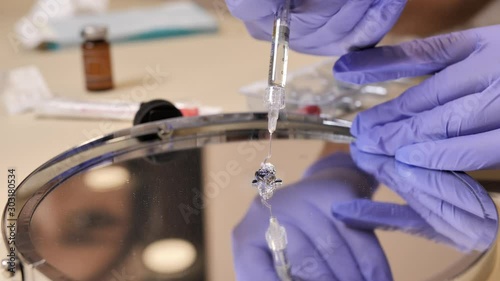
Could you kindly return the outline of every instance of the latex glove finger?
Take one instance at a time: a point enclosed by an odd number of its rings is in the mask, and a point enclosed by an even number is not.
[[[293,27],[290,31],[290,44],[292,48],[301,50],[302,52],[323,55],[329,54],[332,51],[324,47],[328,43],[333,42],[338,45],[337,41],[341,39],[356,26],[362,17],[372,5],[373,0],[348,0],[344,3],[339,3],[332,2],[330,5],[338,6],[338,10],[332,7],[327,8],[323,7],[325,2],[321,0],[322,6],[315,3],[299,6],[292,11],[291,20]],[[275,15],[269,14],[256,20],[244,22],[248,31],[255,39],[270,41],[272,37],[272,28],[274,23]],[[325,15],[320,14],[333,9],[334,13],[329,12]],[[318,52],[318,48],[320,50],[324,49],[327,53]],[[332,33],[331,36],[325,36],[325,33]],[[336,51],[344,53],[348,50]],[[353,12],[359,16],[353,16]],[[336,32],[328,32],[333,29]],[[311,21],[311,17],[316,19]],[[321,25],[315,24],[320,22]],[[387,0],[381,2],[387,2]],[[317,10],[323,10],[322,12]]]
[[[256,247],[252,245],[243,245],[239,243],[234,243],[233,248],[234,264],[236,276],[236,280],[241,281],[251,281],[255,280],[274,281],[280,281],[275,269],[274,268],[273,260],[268,249],[264,247]]]
[[[392,157],[370,154],[359,151],[354,144],[351,147],[351,153],[352,157],[359,167],[368,173],[373,174],[378,181],[384,184],[401,196],[412,202],[414,198],[422,198],[417,196],[419,194],[426,194],[451,204],[479,217],[495,217],[496,213],[495,207],[484,202],[479,203],[475,194],[471,193],[469,189],[463,188],[465,184],[477,193],[485,192],[473,179],[462,173],[455,173],[444,171],[432,171],[398,162]]]
[[[273,260],[264,238],[268,226],[261,220],[269,215],[262,208],[254,202],[250,208],[248,213],[233,231],[232,236],[232,243],[233,259],[236,276],[238,281],[251,281],[255,280],[276,281],[280,281],[274,267]]]
[[[293,1],[293,7],[291,14],[290,48],[300,52],[319,55],[340,55],[354,48],[365,47],[375,45],[392,27],[402,12],[407,0],[338,0],[334,1],[314,0]],[[250,34],[257,39],[270,40],[275,12],[284,1],[272,0],[226,0],[231,13],[244,21]]]
[[[500,127],[497,116],[500,109],[500,80],[495,82],[487,89],[481,93],[468,95],[421,113],[413,117],[406,119],[374,127],[366,130],[360,134],[356,141],[358,148],[367,152],[392,155],[401,147],[415,143],[444,139],[484,132],[496,129]]]
[[[389,203],[376,202],[364,199],[353,200],[353,201],[332,206],[332,215],[350,227],[357,229],[372,231],[376,229],[395,230],[413,234],[421,235],[429,239],[442,239],[450,244],[452,241],[437,233],[417,212],[407,205],[401,205]]]
[[[399,18],[408,0],[391,0],[389,1],[376,1],[373,7],[368,10],[368,11],[358,24],[353,28],[343,40],[344,45],[352,47],[346,49],[350,51],[357,49],[376,45],[394,25]]]
[[[395,171],[395,162],[394,158],[384,155],[376,155],[360,151],[355,142],[350,145],[351,158],[357,166],[368,174],[373,175],[378,181],[387,185],[390,185],[390,182],[386,182],[392,179],[388,177],[384,177],[385,173],[385,169],[390,171],[388,174]]]
[[[389,263],[377,237],[372,231],[352,231],[352,229],[346,227],[339,221],[335,220],[334,222],[338,231],[348,245],[351,252],[355,259],[359,269],[364,278],[363,280],[370,280],[391,281],[393,279]],[[341,279],[344,280],[359,280],[357,279]]]
[[[300,212],[292,215],[305,223],[303,228],[307,230],[308,236],[318,239],[315,243],[322,249],[330,249],[329,245],[343,244],[347,243],[349,248],[347,253],[333,248],[331,252],[326,250],[326,254],[336,253],[340,254],[327,260],[334,273],[342,280],[392,280],[392,275],[388,262],[377,238],[372,232],[354,232],[346,228],[335,220],[330,219],[330,224],[335,224],[335,228],[329,230],[323,227],[319,228],[317,222],[308,218],[309,213]],[[325,221],[330,213],[331,202],[344,202],[355,196],[370,196],[377,185],[377,181],[372,176],[368,176],[360,171],[353,162],[352,157],[341,153],[336,153],[319,160],[306,171],[304,177],[314,179],[308,190],[315,193],[319,199],[314,203],[315,209],[325,216]],[[338,272],[339,268],[345,271],[348,267],[338,265],[344,263],[343,259],[353,256],[356,264],[364,279],[358,277],[354,278],[350,272]],[[292,202],[286,195],[277,198],[271,203],[279,205]],[[343,191],[344,187],[355,186],[362,190],[361,194],[356,195],[348,192],[349,188]],[[337,242],[337,236],[331,236],[336,233],[340,237],[345,237]],[[337,183],[331,192],[332,183]],[[293,209],[303,209],[298,205]],[[329,178],[327,182],[322,181]],[[375,263],[373,257],[377,258]]]
[[[342,81],[359,84],[370,83],[398,79],[398,78],[419,76],[433,73],[439,71],[452,64],[456,63],[465,59],[475,50],[478,40],[474,33],[470,31],[454,33],[408,42],[395,46],[387,46],[349,53],[341,57],[334,66],[335,77]]]
[[[349,229],[331,217],[329,208],[324,209],[322,203],[315,214],[314,219],[300,219],[300,228],[309,241],[314,245],[315,253],[311,252],[311,249],[297,248],[298,243],[294,244],[294,239],[290,238],[289,243],[290,260],[293,268],[292,274],[306,280],[319,280],[320,275],[316,267],[322,265],[321,261],[327,264],[331,272],[331,275],[341,280],[369,280],[392,281],[392,276],[388,262],[378,240],[373,232],[360,232]],[[306,214],[294,214],[297,216],[306,216],[310,217],[310,213]],[[292,228],[285,225],[287,229]]]
[[[232,15],[246,22],[257,22],[265,18],[270,18],[274,19],[279,7],[285,3],[285,0],[226,0],[227,6]],[[292,8],[291,12],[293,17],[299,16],[296,20],[304,21],[304,16],[306,20],[308,17],[310,22],[315,22],[310,20],[310,17],[321,18],[319,22],[323,22],[337,14],[346,2],[354,0],[334,0],[330,1],[318,0],[292,0]],[[270,35],[272,26],[271,24],[266,32]],[[371,2],[374,0],[365,0],[361,2]],[[320,27],[311,25],[311,27]]]
[[[226,3],[229,10],[234,16],[242,20],[247,21],[259,20],[264,17],[275,15],[281,5],[285,4],[285,0],[226,0]],[[311,15],[317,17],[331,17],[337,13],[345,3],[353,0],[333,0],[329,1],[319,0],[291,0],[292,8],[292,13],[297,14]],[[371,2],[372,0],[361,0]]]
[[[304,185],[309,185],[328,190],[335,186],[335,191],[336,195],[332,197],[331,193],[326,194],[320,201],[324,207],[325,213],[329,213],[329,207],[332,201],[328,200],[342,201],[353,196],[364,197],[371,197],[378,185],[378,183],[373,176],[362,171],[354,162],[350,154],[344,153],[333,153],[317,161],[306,170],[302,177]],[[288,203],[284,200],[279,200],[283,205]]]
[[[306,251],[299,240],[289,239],[289,257],[296,276],[309,280],[318,280],[317,270],[310,269],[307,265],[311,262],[311,266],[321,265],[320,261],[325,262],[332,274],[340,280],[372,280],[375,275],[377,280],[391,280],[390,270],[379,243],[373,233],[360,233],[347,229],[341,224],[337,225],[335,220],[331,217],[330,208],[332,202],[346,201],[353,197],[342,190],[341,179],[337,182],[319,180],[315,178],[311,183],[302,180],[302,186],[308,186],[307,191],[313,193],[319,199],[313,202],[293,200],[293,191],[299,186],[289,186],[284,190],[291,191],[275,195],[270,201],[271,206],[289,205],[293,201],[295,207],[284,210],[273,208],[273,212],[277,218],[284,217],[292,217],[294,222],[282,221],[286,229],[293,228],[299,229],[306,235],[304,239],[310,242],[316,252]],[[376,261],[372,260],[373,255],[377,257]],[[346,174],[350,171],[338,171]],[[299,221],[301,225],[293,223]],[[369,257],[365,254],[369,252]],[[342,175],[338,173],[337,177]]]
[[[355,145],[351,145],[351,154],[353,159],[361,168],[369,173],[373,173],[377,180],[385,184],[409,203],[408,204],[440,233],[452,237],[455,232],[463,233],[464,238],[458,237],[457,244],[468,245],[471,240],[487,243],[492,242],[492,237],[488,237],[487,234],[496,232],[489,230],[497,224],[489,218],[496,218],[496,210],[492,202],[478,202],[477,193],[484,193],[483,189],[473,180],[465,174],[439,171],[431,171],[397,162],[393,158],[365,153],[358,150]],[[467,184],[470,188],[464,188]],[[474,189],[474,193],[469,191]]]
[[[338,272],[334,272],[328,262],[333,258],[331,256],[326,255],[325,249],[317,247],[315,239],[319,239],[330,234],[328,233],[330,232],[324,233],[320,236],[310,237],[304,230],[304,228],[301,224],[300,228],[286,223],[282,223],[286,229],[288,238],[288,244],[287,251],[289,262],[291,266],[291,273],[293,277],[303,281],[324,280],[346,280],[337,276]],[[343,261],[347,269],[352,268],[356,268],[351,258],[348,258]]]
[[[453,65],[427,79],[420,84],[410,88],[398,97],[392,100],[369,109],[358,114],[352,124],[351,132],[354,136],[358,136],[368,130],[376,126],[398,121],[418,115],[423,112],[442,105],[470,94],[481,92],[488,88],[490,85],[489,75],[482,72],[490,72],[482,66],[482,61],[477,61],[472,58],[470,59]],[[481,71],[470,73],[470,69],[483,69]]]
[[[463,210],[460,206],[453,205],[443,200],[424,193],[418,193],[413,196],[405,196],[404,198],[415,211],[421,215],[423,219],[429,223],[437,232],[442,234],[454,241],[463,250],[481,249],[482,250],[486,249],[495,238],[490,234],[494,233],[497,226],[496,221],[485,217],[484,213],[479,216],[475,215]],[[478,200],[469,203],[479,205]]]
[[[425,202],[420,205],[427,206],[427,209],[441,209],[439,205],[445,203],[454,206],[464,212],[475,216],[479,218],[495,217],[496,211],[493,205],[482,202],[478,202],[477,193],[484,193],[483,189],[480,185],[467,175],[462,173],[443,171],[435,171],[429,172],[429,170],[407,165],[400,162],[395,162],[396,170],[392,176],[388,170],[384,177],[398,178],[393,181],[401,180],[399,184],[389,187],[406,199],[409,204],[413,206],[412,202]],[[434,205],[426,203],[426,201],[432,201]],[[474,193],[470,192],[474,189]]]
[[[265,239],[265,234],[269,226],[269,210],[263,206],[259,200],[255,199],[246,215],[233,232],[233,253],[235,269],[238,280],[279,280],[274,267],[272,255]],[[275,215],[286,230],[288,239],[287,253],[292,273],[294,273],[303,280],[320,280],[319,277],[324,276],[329,276],[328,280],[337,280],[326,262],[318,252],[318,249],[308,235],[301,230],[305,227],[301,224],[299,228],[295,223],[300,223],[304,221],[300,216],[305,216],[303,212],[292,213],[289,215],[284,214],[275,208]],[[318,237],[320,235],[313,230],[317,227],[324,229],[321,224],[308,225],[314,229],[308,230]],[[291,195],[288,193],[281,192],[276,194],[273,199],[280,195],[286,197],[282,200],[289,200]],[[314,271],[310,272],[309,262],[312,257],[320,257],[314,260]],[[292,216],[295,220],[290,223],[286,218]],[[355,264],[351,262],[348,268],[355,268]],[[330,224],[330,217],[327,223]],[[275,201],[276,205],[280,203]],[[321,233],[322,236],[327,234]],[[286,219],[279,219],[283,217]],[[311,220],[315,222],[318,220]]]
[[[247,214],[233,232],[233,253],[235,269],[237,280],[259,280],[280,281],[275,269],[271,252],[264,237],[269,224],[266,220],[269,216],[267,208],[261,206],[259,200],[255,200]],[[326,262],[322,257],[317,248],[307,234],[302,231],[302,227],[296,227],[293,223],[289,223],[285,220],[279,221],[286,228],[288,243],[287,252],[292,274],[304,281],[313,280],[320,280],[319,277],[325,276],[329,276],[328,280],[338,280],[333,274]],[[314,262],[314,271],[310,271],[310,262]],[[348,269],[356,266],[351,262]],[[319,257],[315,259],[311,261],[312,257]]]
[[[457,247],[462,251],[481,250],[487,249],[493,239],[483,240],[481,236],[470,236],[462,231],[468,228],[457,229],[453,227],[453,222],[449,222],[443,219],[447,216],[442,216],[431,214],[424,218],[410,206],[396,204],[375,202],[368,200],[361,199],[335,206],[332,209],[334,216],[341,220],[349,226],[355,228],[368,230],[378,228],[389,230],[396,230],[411,234],[425,237],[427,239]],[[471,217],[475,220],[469,222],[477,225],[471,225],[471,227],[484,225],[484,220],[477,220],[477,217]],[[497,226],[494,222],[492,225]]]
[[[333,173],[338,169],[347,169],[360,172],[361,175],[362,172],[354,161],[350,154],[342,152],[337,152],[328,155],[315,162],[307,168],[302,177],[304,179],[308,178],[313,177],[326,171]],[[376,186],[377,184],[369,174],[364,175],[365,178],[373,180],[371,183],[372,186]],[[333,179],[337,176],[336,175],[330,177]],[[357,179],[360,177],[352,177]]]
[[[365,174],[358,169],[338,167],[327,169],[327,164],[335,165],[341,162],[352,163],[352,159],[347,160],[341,157],[345,154],[335,154],[320,161],[307,172],[309,176],[298,184],[290,186],[278,193],[270,200],[275,216],[279,218],[293,218],[293,222],[288,219],[283,221],[285,227],[289,223],[301,229],[322,255],[334,275],[341,280],[392,280],[390,269],[384,254],[377,239],[373,233],[353,231],[344,227],[331,217],[331,202],[346,202],[358,196],[353,190],[352,186],[365,187]],[[277,209],[276,206],[288,206],[293,203],[294,208]],[[301,255],[302,248],[299,252],[290,253],[290,257]],[[297,192],[304,192],[301,200],[297,200]],[[314,201],[304,199],[314,194]],[[366,186],[366,190],[372,190],[373,186]],[[291,238],[289,242],[290,247],[294,247]],[[369,182],[374,181],[371,176]],[[293,224],[297,221],[301,224]],[[367,251],[371,255],[366,255]],[[374,261],[373,257],[378,257]],[[300,264],[304,262],[296,261]]]
[[[270,41],[272,40],[272,35],[271,33],[274,22],[275,15],[270,15],[260,19],[259,21],[251,21],[245,22],[245,27],[246,25],[247,30],[252,37],[259,40]]]
[[[379,42],[383,37],[392,27],[398,19],[406,4],[407,0],[396,0],[374,1],[364,15],[360,18],[352,16],[352,11],[364,9],[365,2],[357,0],[351,0],[331,19],[321,28],[325,30],[335,30],[337,33],[328,32],[319,32],[313,36],[320,41],[308,40],[301,40],[305,44],[303,52],[311,54],[322,55],[340,55],[361,48],[372,46]],[[324,36],[328,33],[333,35]],[[321,41],[321,45],[316,43]],[[362,6],[361,9],[357,6]]]
[[[366,83],[434,73],[465,59],[476,49],[478,39],[472,31],[453,33],[405,43],[397,46],[388,46],[350,53],[340,58],[334,66],[335,77],[340,80],[355,83]],[[415,87],[411,88],[398,98],[358,114],[353,123],[351,132],[355,137],[365,130],[377,125],[400,120],[467,94],[483,90],[473,90],[484,81],[484,76],[474,80],[469,77],[460,77],[471,69],[471,65],[464,64],[449,68],[427,80]]]
[[[446,170],[469,171],[483,169],[495,169],[500,168],[500,154],[498,153],[500,146],[498,141],[500,138],[500,129],[473,135],[464,136],[448,139],[432,141],[405,146],[396,151],[395,158],[399,161],[412,165],[432,169]]]
[[[355,262],[344,242],[337,234],[335,230],[330,223],[330,218],[326,224],[320,223],[322,229],[327,229],[327,231],[320,234],[317,233],[311,236],[311,232],[317,231],[308,231],[307,226],[303,224],[299,226],[290,225],[286,223],[283,224],[287,231],[289,240],[287,251],[291,268],[291,275],[301,280],[351,280],[345,278],[348,277],[354,280],[363,280]],[[312,223],[317,222],[318,218],[316,216]],[[333,266],[335,262],[342,264],[342,266],[337,265]]]
[[[332,42],[337,42],[346,36],[360,21],[365,15],[368,10],[372,8],[374,0],[366,0],[362,1],[356,0],[348,0],[340,9],[336,14],[329,16],[329,18],[317,22],[322,22],[321,26],[307,24],[311,16],[317,17],[319,15],[303,14],[299,14],[292,18],[294,24],[290,31],[299,35],[294,37],[292,33],[290,44],[302,50],[309,50],[307,53],[322,55],[328,54],[331,50],[329,50],[325,53],[317,52],[318,50],[325,49],[324,46]],[[330,30],[336,31],[329,36],[324,36]],[[344,53],[349,50],[340,50],[336,52]],[[386,0],[380,2],[388,2]]]
[[[245,242],[241,241],[241,233],[236,234],[237,239],[233,243],[233,251],[235,270],[237,276],[237,280],[260,280],[279,281],[279,278],[274,267],[272,253],[268,248],[267,244],[263,243],[263,237],[255,237],[255,232],[249,231],[248,233],[254,237]],[[293,276],[305,281],[311,280],[320,280],[327,275],[328,278],[324,280],[339,280],[332,272],[311,240],[301,230],[289,225],[285,225],[289,243],[287,250],[291,271]],[[347,268],[353,268],[352,264]]]

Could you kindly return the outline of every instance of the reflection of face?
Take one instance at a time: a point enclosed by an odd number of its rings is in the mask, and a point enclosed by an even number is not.
[[[65,182],[42,201],[34,214],[30,230],[35,248],[46,261],[70,278],[78,280],[95,280],[97,274],[101,274],[110,267],[117,258],[122,248],[126,247],[126,239],[131,227],[130,223],[132,215],[130,190],[122,184],[122,188],[101,191],[97,191],[85,185],[83,174],[72,178]]]

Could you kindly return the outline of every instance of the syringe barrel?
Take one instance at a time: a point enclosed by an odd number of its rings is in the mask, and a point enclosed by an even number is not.
[[[285,108],[285,90],[287,71],[289,43],[290,5],[290,0],[285,0],[285,4],[278,10],[274,24],[268,79],[268,87],[264,99],[264,103],[268,111],[268,129],[271,134],[275,131],[280,110]]]
[[[284,87],[286,83],[287,68],[288,58],[288,44],[289,30],[288,26],[281,26],[278,19],[275,23],[275,27],[273,33],[273,39],[271,49],[270,63],[269,70],[268,81],[268,85],[272,85]]]
[[[274,24],[271,51],[269,71],[268,80],[268,84],[278,86],[284,87],[286,83],[288,56],[290,28],[289,29],[290,21],[290,1],[287,0],[284,5],[280,7],[276,16]]]

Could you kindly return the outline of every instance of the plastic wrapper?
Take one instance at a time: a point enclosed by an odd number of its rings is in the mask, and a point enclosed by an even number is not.
[[[286,89],[285,108],[286,112],[302,113],[307,114],[318,115],[329,118],[336,118],[351,119],[354,114],[359,111],[390,99],[396,96],[407,88],[410,84],[408,80],[401,80],[390,82],[365,85],[357,85],[340,82],[335,79],[332,71],[334,60],[328,60],[317,64],[294,71],[289,73]],[[266,81],[259,81],[241,88],[240,92],[246,96],[249,111],[266,111],[263,100],[263,94],[267,85]]]

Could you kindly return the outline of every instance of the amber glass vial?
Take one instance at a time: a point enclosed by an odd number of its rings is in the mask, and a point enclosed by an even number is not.
[[[108,90],[113,88],[113,83],[110,50],[110,46],[106,39],[107,35],[107,28],[104,26],[86,26],[82,31],[82,36],[84,40],[81,46],[83,54],[83,59],[86,87],[89,91],[99,91]]]

